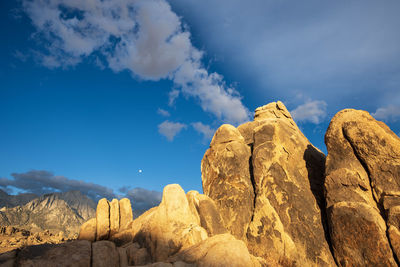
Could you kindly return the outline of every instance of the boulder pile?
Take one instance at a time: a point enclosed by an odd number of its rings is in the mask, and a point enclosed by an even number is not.
[[[375,120],[367,112],[347,109],[336,114],[330,124],[325,137],[328,153],[327,157],[318,149],[312,145],[302,133],[283,104],[278,101],[256,109],[254,120],[236,127],[225,124],[217,130],[201,162],[203,194],[196,191],[185,192],[178,184],[167,185],[164,189],[161,203],[133,220],[129,200],[99,200],[95,217],[82,225],[78,240],[58,245],[43,245],[30,247],[0,255],[0,264],[10,264],[5,266],[127,266],[377,266],[398,266],[400,254],[400,139],[383,123]]]

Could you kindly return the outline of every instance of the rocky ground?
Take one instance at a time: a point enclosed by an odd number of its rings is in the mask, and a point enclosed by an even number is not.
[[[24,248],[24,247],[42,244],[57,244],[65,242],[69,240],[76,239],[76,236],[67,237],[63,232],[53,233],[49,231],[45,231],[33,233],[27,230],[21,229],[11,226],[2,226],[0,229],[0,253],[8,252],[12,250]]]
[[[96,217],[81,225],[78,240],[61,244],[30,246],[0,255],[0,264],[10,266],[169,266],[399,266],[400,250],[400,139],[383,123],[375,120],[367,112],[347,109],[336,114],[332,120],[325,136],[328,153],[327,157],[311,144],[301,132],[282,103],[275,102],[256,109],[254,121],[239,126],[223,125],[217,130],[201,163],[203,195],[196,191],[184,192],[180,185],[174,184],[165,187],[160,205],[149,210],[134,220],[129,200],[100,200],[97,206]]]

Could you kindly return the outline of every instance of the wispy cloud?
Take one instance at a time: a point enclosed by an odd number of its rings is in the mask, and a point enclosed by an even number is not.
[[[200,122],[193,122],[195,123],[191,123],[192,127],[198,132],[203,135],[203,136],[205,140],[209,140],[213,137],[215,130],[210,127],[209,125],[206,125]]]
[[[174,82],[175,88],[169,99],[171,105],[178,96],[180,91],[184,95],[197,99],[204,111],[212,113],[221,120],[233,123],[240,123],[250,118],[247,108],[242,104],[240,95],[232,88],[225,84],[221,75],[216,73],[209,73],[202,63],[203,53],[192,45],[189,32],[165,0],[147,0],[129,1],[121,0],[107,1],[95,0],[91,1],[41,0],[23,0],[23,9],[31,20],[37,31],[35,35],[37,40],[44,47],[46,52],[36,52],[36,56],[45,67],[54,68],[72,66],[77,64],[94,53],[101,55],[108,67],[117,72],[128,70],[136,77],[146,80],[170,79]]]
[[[248,1],[214,0],[170,0],[173,9],[179,14],[184,14],[199,37],[207,48],[209,54],[218,55],[221,65],[240,80],[242,84],[248,84],[247,90],[262,99],[271,97],[290,100],[299,92],[314,99],[325,100],[330,107],[381,106],[385,103],[400,104],[400,46],[399,21],[400,0],[387,0],[383,6],[381,1],[372,0],[356,1],[318,1],[314,0],[292,1],[253,0],[250,5]]]
[[[167,139],[167,140],[172,141],[177,134],[183,129],[187,128],[187,125],[182,123],[176,122],[171,122],[167,120],[158,125],[158,130],[160,134],[164,135]]]
[[[400,118],[400,106],[395,106],[391,105],[387,107],[381,107],[376,110],[376,112],[371,114],[374,117],[379,120],[383,120],[388,122],[392,122],[397,121],[398,118]]]
[[[158,114],[165,117],[169,117],[170,115],[170,113],[166,110],[159,108],[157,111]]]
[[[291,111],[291,114],[296,121],[299,122],[310,122],[316,124],[318,124],[322,122],[326,116],[326,113],[327,105],[325,101],[320,101],[314,100],[316,101],[308,101],[304,104],[300,105],[295,109]]]

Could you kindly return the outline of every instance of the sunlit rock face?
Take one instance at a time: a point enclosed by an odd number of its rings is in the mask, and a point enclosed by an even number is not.
[[[395,259],[400,257],[400,234],[399,230],[400,212],[400,139],[384,123],[377,121],[365,111],[346,109],[336,114],[332,120],[325,136],[328,153],[326,165],[326,175],[325,186],[328,218],[333,250],[339,266],[378,266],[397,266]]]
[[[217,205],[229,231],[236,237],[245,241],[251,253],[275,263],[284,262],[291,264],[329,266],[335,265],[325,234],[323,214],[324,202],[322,190],[324,175],[324,168],[325,156],[309,142],[301,132],[282,102],[275,102],[256,109],[254,121],[243,124],[236,128],[230,125],[223,125],[217,130],[211,143],[202,161],[202,176],[204,193],[214,200]]]

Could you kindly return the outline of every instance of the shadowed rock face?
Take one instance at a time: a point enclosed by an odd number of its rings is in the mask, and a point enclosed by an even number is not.
[[[290,259],[288,264],[331,266],[335,265],[326,240],[320,208],[324,204],[322,192],[324,165],[324,155],[310,144],[295,124],[286,108],[280,101],[258,108],[255,114],[255,120],[244,124],[236,128],[229,125],[223,125],[218,129],[202,162],[203,192],[216,202],[222,216],[227,223],[227,227],[233,235],[246,241],[250,252],[273,262],[278,262]],[[238,235],[237,227],[242,230],[238,232],[246,235]]]
[[[367,112],[348,109],[337,113],[332,120],[325,136],[328,153],[326,165],[326,176],[325,185],[329,227],[335,256],[339,265],[343,266],[366,265],[396,266],[396,260],[400,255],[400,237],[399,233],[400,209],[400,140],[386,125],[373,119]]]

